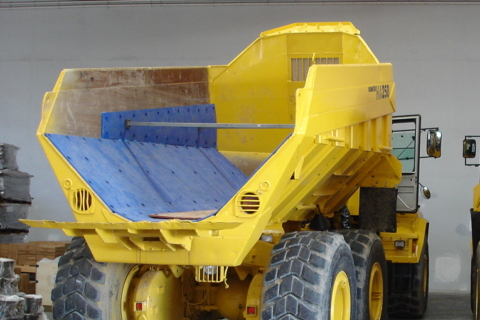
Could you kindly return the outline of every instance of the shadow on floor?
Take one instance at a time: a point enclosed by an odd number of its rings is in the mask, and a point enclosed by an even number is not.
[[[424,320],[473,320],[473,316],[470,305],[470,293],[452,293],[434,292],[430,292],[427,311],[423,319]],[[402,320],[401,318],[396,320]]]

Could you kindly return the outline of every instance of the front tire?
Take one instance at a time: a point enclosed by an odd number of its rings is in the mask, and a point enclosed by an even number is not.
[[[73,239],[67,251],[59,260],[59,267],[56,278],[55,286],[51,293],[53,305],[52,311],[54,319],[59,320],[122,319],[122,300],[123,286],[128,275],[135,266],[128,264],[102,263],[95,261],[83,237],[78,237]]]
[[[428,242],[425,242],[419,263],[413,264],[389,264],[389,287],[388,310],[388,314],[390,318],[419,319],[423,317],[427,309],[429,280],[429,259]]]
[[[350,249],[341,235],[329,232],[316,232],[304,231],[285,234],[278,244],[273,247],[270,265],[265,273],[262,300],[262,320],[278,319],[286,319],[325,320],[329,319],[340,320],[356,319],[356,284],[354,264]]]
[[[477,246],[476,254],[472,259],[472,284],[471,293],[472,309],[474,316],[474,320],[480,320],[480,300],[480,279],[479,275],[480,261],[480,246]]]
[[[358,320],[375,320],[386,319],[387,277],[387,270],[385,254],[381,240],[375,232],[364,230],[339,230],[337,232],[343,235],[346,241],[350,246],[355,264],[357,284],[358,288],[357,302],[358,312]]]

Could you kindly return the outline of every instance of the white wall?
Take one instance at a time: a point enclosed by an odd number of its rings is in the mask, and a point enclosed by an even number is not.
[[[469,291],[470,249],[470,233],[469,210],[471,204],[472,187],[478,182],[478,172],[474,168],[464,167],[461,152],[463,135],[480,133],[477,123],[478,116],[480,55],[480,19],[480,6],[474,5],[364,4],[360,5],[248,5],[110,7],[0,10],[0,142],[12,143],[20,147],[18,158],[20,169],[33,175],[31,191],[34,201],[29,218],[65,221],[73,220],[71,213],[35,135],[40,116],[43,93],[52,89],[59,73],[63,68],[97,67],[172,66],[226,64],[256,38],[260,32],[286,24],[305,21],[352,21],[361,31],[363,37],[381,62],[393,62],[397,87],[397,100],[398,114],[422,113],[424,126],[440,126],[444,135],[442,159],[427,159],[423,162],[421,182],[432,190],[432,198],[421,203],[425,217],[430,220],[431,290],[454,291]],[[50,240],[65,239],[62,233],[50,230],[34,229],[28,240]]]

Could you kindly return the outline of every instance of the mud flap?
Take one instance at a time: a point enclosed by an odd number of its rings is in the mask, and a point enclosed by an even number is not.
[[[362,187],[360,190],[360,205],[359,209],[360,213],[359,218],[360,229],[371,230],[377,232],[396,232],[396,202],[398,189],[394,188],[382,188]]]

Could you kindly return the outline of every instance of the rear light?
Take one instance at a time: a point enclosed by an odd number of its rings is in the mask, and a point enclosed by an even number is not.
[[[135,305],[135,311],[143,311],[143,302],[136,302]]]
[[[253,316],[257,315],[257,307],[255,306],[247,306],[247,315]]]

